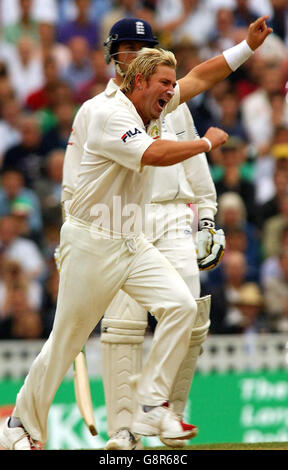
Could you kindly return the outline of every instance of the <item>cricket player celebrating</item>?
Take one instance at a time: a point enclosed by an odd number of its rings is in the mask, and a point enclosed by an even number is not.
[[[225,241],[223,231],[215,231],[214,218],[217,209],[215,188],[209,170],[205,153],[196,156],[180,164],[155,169],[152,196],[152,204],[146,208],[145,235],[167,258],[184,279],[197,303],[197,316],[196,325],[193,329],[188,353],[180,368],[171,392],[170,401],[178,415],[183,419],[185,405],[202,345],[207,335],[209,326],[210,297],[199,298],[200,290],[199,271],[192,231],[193,213],[186,203],[197,203],[201,231],[198,235],[201,270],[216,266],[223,254]],[[140,374],[142,361],[142,348],[147,322],[147,312],[130,297],[121,290],[115,297],[106,311],[102,323],[102,344],[103,376],[108,422],[108,432],[111,437],[106,446],[107,449],[134,449],[136,443],[130,429],[135,402],[131,378]],[[74,193],[91,113],[96,106],[102,106],[114,96],[122,82],[129,64],[144,45],[151,47],[157,44],[149,24],[137,18],[124,18],[113,25],[106,43],[106,61],[115,63],[115,79],[110,81],[105,91],[85,103],[78,112],[73,124],[73,130],[66,152],[63,180],[63,201],[67,208]],[[162,138],[177,140],[194,140],[200,138],[196,135],[192,116],[187,106],[185,102],[162,121]],[[162,439],[165,444],[180,447],[184,446],[186,441]],[[195,425],[195,436],[198,431]]]
[[[265,23],[265,16],[250,24],[247,41],[196,67],[176,83],[176,59],[171,52],[144,48],[129,66],[121,87],[105,107],[96,108],[91,114],[76,187],[68,212],[68,216],[61,230],[60,248],[61,266],[57,308],[52,332],[32,366],[18,395],[12,417],[7,419],[0,435],[0,442],[3,447],[13,449],[29,449],[38,441],[45,443],[47,439],[47,419],[50,406],[56,392],[68,369],[120,288],[158,319],[152,346],[136,385],[137,406],[132,419],[131,431],[139,435],[157,435],[164,439],[188,439],[196,433],[193,425],[183,423],[169,404],[169,398],[176,376],[187,353],[197,314],[197,304],[184,280],[163,254],[147,240],[142,231],[144,221],[145,205],[151,202],[151,185],[154,166],[170,166],[188,159],[192,156],[222,145],[227,139],[227,134],[219,129],[210,128],[202,139],[191,141],[178,141],[153,138],[156,126],[161,137],[162,118],[177,108],[179,104],[206,90],[227,76],[247,59],[272,31]],[[132,223],[123,222],[117,211],[120,200],[124,215],[129,215],[132,207],[136,215]]]

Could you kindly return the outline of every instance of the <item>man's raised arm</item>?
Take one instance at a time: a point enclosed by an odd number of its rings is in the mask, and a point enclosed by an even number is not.
[[[210,127],[202,138],[191,141],[175,141],[160,139],[156,140],[147,148],[142,157],[142,165],[161,166],[170,166],[181,162],[191,157],[200,153],[209,151],[222,145],[227,141],[228,135],[225,131],[215,127]]]
[[[178,81],[180,88],[180,103],[185,102],[200,93],[212,88],[217,83],[225,79],[248,59],[258,47],[262,45],[267,36],[274,31],[266,25],[267,16],[262,16],[254,22],[250,24],[246,39],[232,48],[226,50],[221,54],[200,64],[192,69],[188,74]]]

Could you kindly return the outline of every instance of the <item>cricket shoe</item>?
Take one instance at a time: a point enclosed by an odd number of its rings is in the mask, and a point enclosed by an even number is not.
[[[165,439],[177,439],[181,440],[189,439],[195,434],[197,427],[193,425],[187,424],[181,421],[179,417],[174,413],[168,402],[166,402],[159,406],[151,407],[139,406],[134,418],[131,430],[134,433],[145,436],[158,436]]]
[[[0,434],[0,446],[5,450],[40,450],[41,448],[38,442],[34,441],[28,433],[23,427],[9,427],[8,425],[10,418],[7,418],[5,422],[1,425]]]
[[[165,446],[177,449],[178,447],[178,449],[186,447],[187,443],[187,441],[183,439],[182,440],[178,439],[171,439],[160,437],[160,440]],[[194,433],[190,438],[190,439],[196,437],[198,433],[198,427],[196,426],[194,426]]]
[[[136,438],[127,428],[122,428],[114,433],[108,441],[105,447],[105,450],[139,450],[144,449],[140,438]]]
[[[182,449],[186,446],[187,442],[186,440],[182,439],[171,439],[160,437],[160,440],[165,446],[177,449],[177,448]],[[196,433],[197,435],[197,432]]]

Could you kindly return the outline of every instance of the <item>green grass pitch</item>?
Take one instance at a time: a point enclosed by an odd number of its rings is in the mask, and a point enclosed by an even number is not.
[[[195,445],[190,445],[181,450],[185,451],[189,450],[193,451],[194,450],[237,450],[288,450],[288,442],[272,442],[270,443],[252,443],[254,444],[234,443],[209,444]],[[169,450],[174,450],[171,448],[161,446],[163,447],[149,448],[145,448],[145,450],[164,450],[162,451]]]

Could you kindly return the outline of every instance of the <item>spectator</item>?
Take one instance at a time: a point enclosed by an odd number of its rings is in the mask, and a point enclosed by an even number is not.
[[[249,0],[249,5],[250,7],[258,16],[267,15],[270,17],[274,16],[273,15],[273,11],[271,3],[271,0],[263,0],[260,2],[257,0]],[[213,1],[215,0],[211,0]]]
[[[282,77],[281,72],[278,66],[267,66],[260,78],[260,88],[243,99],[241,107],[242,111],[243,124],[249,137],[250,142],[257,148],[259,155],[266,154],[268,150],[276,128],[280,124],[288,126],[288,106],[282,88]],[[281,97],[282,93],[281,104],[281,115],[275,112],[275,101],[273,104],[273,100],[277,95],[277,100]],[[280,103],[277,101],[277,111]]]
[[[37,43],[39,39],[38,34],[38,25],[36,21],[32,17],[32,0],[19,0],[20,17],[16,23],[4,27],[3,36],[4,40],[15,45],[24,37],[28,37],[35,43]]]
[[[99,46],[99,27],[96,21],[91,22],[89,18],[89,13],[91,5],[91,0],[75,0],[75,5],[77,9],[77,15],[75,19],[66,23],[58,25],[57,41],[68,45],[74,37],[82,37],[87,43],[91,49],[95,48]]]
[[[102,19],[103,15],[112,10],[112,7],[116,5],[114,5],[114,0],[91,0],[91,4],[89,14],[91,21],[99,21]],[[77,9],[75,3],[70,0],[58,0],[58,13],[59,23],[64,23],[71,20],[76,18],[77,13]]]
[[[32,232],[30,225],[31,216],[34,211],[34,209],[29,199],[22,197],[18,197],[11,203],[11,213],[14,217],[17,222],[17,231],[19,236],[23,238],[27,238],[33,240],[40,246],[41,240],[41,232]]]
[[[268,332],[265,315],[263,296],[259,286],[255,283],[245,283],[238,291],[239,296],[236,304],[240,313],[240,318],[239,323],[232,328],[231,333],[248,335],[253,334]]]
[[[230,137],[235,137],[239,139],[244,142],[248,142],[248,138],[247,133],[242,123],[240,109],[240,102],[238,97],[236,93],[231,89],[225,93],[220,98],[219,102],[221,110],[220,111],[220,116],[216,122],[216,126],[219,127],[229,134]]]
[[[269,40],[265,44],[263,48],[262,47],[257,51],[255,51],[255,57],[260,56],[265,60],[268,65],[273,65],[281,68],[281,63],[288,58],[287,52],[287,48],[282,40],[276,34],[272,33],[269,38]]]
[[[56,124],[52,127],[48,131],[43,133],[43,145],[47,151],[45,152],[50,152],[55,149],[66,149],[70,135],[72,127],[75,111],[75,107],[73,103],[66,101],[68,102],[60,102],[55,106],[54,111],[56,119]]]
[[[215,126],[218,121],[221,117],[221,101],[223,97],[227,92],[231,91],[231,84],[227,79],[215,85],[212,89],[198,97],[194,98],[188,102],[188,106],[192,114],[194,119],[195,125],[200,135],[202,135],[207,131],[210,126]]]
[[[210,316],[211,320],[210,332],[213,334],[230,334],[238,330],[242,320],[241,312],[238,305],[239,301],[240,290],[246,283],[247,269],[247,265],[245,257],[241,252],[230,252],[224,256],[222,263],[224,276],[223,282],[220,284],[211,288],[208,288],[207,293],[211,294],[211,312]],[[206,293],[205,288],[204,288],[202,293]]]
[[[75,96],[85,84],[89,80],[93,79],[93,72],[91,60],[91,50],[88,43],[85,38],[74,36],[68,44],[70,49],[71,55],[71,62],[66,69],[62,70],[61,78],[68,83],[69,83],[73,90],[74,90]]]
[[[36,182],[35,187],[40,200],[43,217],[45,225],[48,223],[56,223],[59,231],[61,224],[61,196],[62,184],[63,166],[65,153],[64,149],[56,149],[47,155],[45,170],[45,176]]]
[[[34,21],[42,21],[44,17],[48,21],[54,22],[57,20],[58,8],[58,0],[32,0],[31,11],[31,16]],[[19,21],[21,13],[20,3],[19,0],[2,0],[0,7],[0,16],[2,20],[3,25],[5,26],[17,23]]]
[[[199,53],[199,49],[188,41],[183,41],[173,47],[173,52],[176,58],[177,62],[177,76],[180,77],[184,76],[194,67],[200,64],[202,60]],[[197,97],[193,98],[196,99]]]
[[[259,272],[260,284],[265,287],[267,282],[280,276],[281,274],[281,269],[279,259],[279,255],[273,255],[266,258],[262,263],[260,267],[260,274]],[[282,253],[288,249],[288,225],[285,225],[282,232],[281,237],[280,244]]]
[[[2,56],[1,58],[1,53],[0,56],[0,79],[3,80],[3,79],[6,80],[8,79],[9,81],[8,72],[8,71],[5,59]],[[0,43],[1,45],[1,41]],[[1,52],[1,48],[0,50]]]
[[[238,97],[240,101],[240,105],[242,106],[242,100],[246,97],[260,88],[261,74],[265,73],[266,67],[266,61],[260,56],[254,54],[241,68],[241,70],[236,71],[236,76],[234,81],[233,79],[233,85]],[[241,106],[239,110],[241,112]],[[242,113],[241,118],[242,120]]]
[[[253,6],[250,5],[249,0],[236,0],[236,4],[234,9],[233,10],[235,26],[239,28],[246,28],[253,22],[258,18],[259,14],[258,12],[254,11]]]
[[[4,60],[2,58],[0,61],[0,79],[5,78],[5,80],[8,76],[8,73],[6,64]]]
[[[279,213],[280,202],[285,194],[288,194],[288,172],[284,170],[280,169],[276,169],[273,176],[274,188],[274,193],[272,197],[263,204],[259,206],[257,210],[259,215],[260,227],[264,225],[268,218],[278,215]]]
[[[175,0],[171,2],[168,0],[162,0],[156,3],[156,17],[158,28],[161,33],[161,38],[163,43],[163,36],[166,34],[170,35],[169,41],[165,40],[167,44],[174,45],[180,42],[184,39],[188,39],[191,43],[201,47],[206,44],[209,37],[214,28],[215,22],[215,14],[213,9],[208,7],[209,3],[207,0]]]
[[[0,240],[1,248],[6,259],[17,261],[21,266],[25,273],[30,279],[38,281],[45,278],[46,273],[46,268],[44,259],[38,247],[33,241],[19,237],[17,220],[11,215],[0,218]]]
[[[0,106],[2,107],[5,102],[9,99],[16,99],[15,94],[8,72],[8,67],[5,62],[1,62],[0,68],[1,72],[0,77]]]
[[[275,134],[273,146],[272,144],[271,149],[271,153],[274,158],[275,168],[274,166],[275,170],[282,170],[288,173],[288,127],[279,127]]]
[[[225,233],[226,239],[226,253],[237,251],[241,253],[245,256],[247,264],[247,279],[254,282],[258,282],[259,278],[260,254],[257,249],[255,244],[253,253],[251,247],[251,243],[246,232],[244,227],[238,227],[234,228],[227,228]],[[223,274],[220,268],[221,277]]]
[[[2,172],[0,195],[0,217],[12,214],[20,216],[23,214],[28,217],[27,222],[27,231],[26,236],[39,243],[43,227],[42,222],[42,216],[39,198],[35,192],[31,189],[24,186],[24,178],[21,172],[13,168],[8,168]]]
[[[38,31],[39,29],[39,46],[37,52],[44,64],[46,60],[52,59],[56,64],[57,70],[60,74],[63,69],[67,68],[71,61],[71,53],[68,46],[65,44],[60,43],[56,41],[56,28],[54,23],[43,21],[39,23]]]
[[[27,302],[30,308],[37,311],[41,308],[43,296],[42,287],[38,282],[29,279],[25,274],[22,267],[18,262],[6,260],[2,261],[2,271],[0,283],[0,321],[10,316],[10,294],[13,289],[21,286],[25,288],[27,292]]]
[[[77,95],[77,102],[81,104],[85,101],[91,98],[97,94],[93,91],[97,88],[101,91],[104,91],[108,82],[111,77],[108,65],[106,64],[102,49],[97,49],[92,52],[91,61],[92,66],[93,74],[92,78],[86,82],[81,86]]]
[[[57,120],[56,111],[59,103],[65,104],[66,103],[70,103],[76,106],[74,98],[74,92],[71,86],[66,82],[62,80],[58,80],[54,85],[50,85],[46,87],[47,102],[46,106],[35,113],[39,120],[40,124],[41,131],[44,133],[48,131],[52,128],[58,123]]]
[[[28,109],[32,111],[37,111],[41,109],[45,108],[50,105],[50,96],[52,92],[57,85],[59,80],[59,74],[56,62],[52,57],[47,57],[44,61],[43,66],[44,78],[44,82],[42,87],[34,91],[28,95],[25,104]]]
[[[14,54],[15,48],[15,46],[3,41],[1,35],[1,31],[0,33],[0,64],[1,62],[0,71],[1,71],[0,76],[2,78],[4,70],[3,65],[3,63],[5,67],[6,65],[9,61],[10,56],[13,54]],[[1,21],[0,19],[0,23],[1,25]],[[0,17],[1,19],[1,15]]]
[[[226,239],[226,246],[225,250],[228,254],[231,251],[238,251],[244,254],[247,260],[247,246],[248,244],[247,235],[243,227],[236,227],[234,228],[230,228],[226,229],[225,237]],[[257,273],[257,270],[258,266],[254,267],[255,272],[254,277]]]
[[[28,95],[43,86],[44,81],[43,66],[42,62],[35,54],[36,48],[30,38],[26,37],[22,37],[18,42],[15,52],[10,58],[8,65],[9,75],[13,89],[14,89],[16,96],[23,107],[28,96]]]
[[[55,217],[51,218],[47,217],[43,229],[43,236],[42,253],[45,259],[48,273],[54,269],[55,262],[54,255],[56,247],[60,244],[60,226],[63,222],[55,221]]]
[[[222,7],[217,10],[215,20],[215,26],[211,32],[209,38],[208,47],[209,48],[205,47],[205,58],[210,58],[221,53],[226,49],[235,45],[237,41],[236,35],[235,20],[232,9]]]
[[[277,126],[273,138],[266,155],[260,155],[255,158],[255,170],[254,179],[255,183],[257,204],[261,206],[271,199],[275,193],[275,189],[274,174],[279,171],[282,171],[288,173],[288,128],[284,126]]]
[[[262,238],[264,258],[280,254],[282,249],[281,242],[282,237],[284,228],[288,225],[288,195],[286,192],[279,201],[278,214],[267,219],[263,227],[263,234]]]
[[[216,172],[214,178],[216,190],[218,197],[227,192],[234,192],[238,193],[244,202],[246,208],[247,220],[255,224],[257,219],[256,208],[255,189],[253,181],[253,167],[251,175],[251,169],[247,161],[247,155],[244,143],[239,139],[235,137],[230,137],[220,151],[222,166],[222,175],[216,177]]]
[[[19,129],[20,121],[20,114],[21,108],[17,100],[8,96],[8,97],[3,103],[1,109],[0,132],[0,167],[1,167],[3,155],[8,149],[20,143],[21,139],[21,134]]]
[[[223,52],[224,50],[234,46],[244,40],[247,32],[247,28],[238,26],[234,14],[233,8],[229,7],[221,7],[216,10],[216,25],[210,36],[209,41],[201,50],[201,55],[203,59],[208,59]],[[240,92],[242,97],[243,93],[247,93],[255,89],[253,89],[255,77],[253,75],[253,83],[247,78],[248,72],[252,72],[253,74],[258,73],[257,67],[252,67],[251,65],[254,61],[254,55],[240,68],[231,75],[227,80],[230,82],[240,98]]]
[[[271,25],[275,34],[280,37],[288,48],[288,8],[286,0],[270,0],[273,8],[273,16]]]
[[[280,268],[278,276],[270,279],[266,281],[264,288],[265,305],[270,329],[271,332],[284,333],[288,333],[288,249],[287,247],[279,252],[279,268]]]
[[[112,8],[105,13],[101,19],[100,34],[100,46],[105,42],[109,35],[110,30],[113,24],[114,24],[119,20],[125,17],[132,17],[141,18],[147,21],[151,26],[153,31],[156,31],[157,29],[155,22],[154,13],[148,8],[142,7],[141,0],[112,0]]]
[[[58,0],[34,0],[33,3],[32,17],[38,22],[38,26],[41,21],[46,21],[52,24],[55,24],[58,20]]]
[[[255,226],[248,221],[247,218],[245,205],[239,194],[231,192],[228,192],[219,197],[218,202],[218,212],[216,217],[217,223],[224,231],[227,235],[227,251],[236,249],[244,254],[247,264],[247,279],[251,281],[257,281],[260,263],[261,253],[259,247],[259,239],[258,232]],[[215,270],[215,275],[220,283],[223,276],[221,264],[219,269]],[[213,279],[214,275],[212,270],[209,280]]]
[[[0,339],[4,340],[11,339],[38,339],[42,337],[43,328],[41,320],[40,314],[29,305],[26,286],[18,285],[11,289],[6,302],[8,315],[0,323]]]
[[[50,271],[48,278],[45,283],[44,287],[43,300],[41,309],[41,313],[43,328],[43,337],[48,338],[49,335],[52,329],[56,308],[58,291],[59,279],[59,274],[55,264],[53,260],[53,266]]]
[[[277,126],[272,143],[272,148],[274,144],[275,145],[279,145],[286,144],[286,147],[284,153],[282,148],[280,147],[281,153],[280,151],[279,157],[286,157],[287,152],[288,138],[288,126],[281,125],[283,126]],[[278,155],[275,155],[276,158],[278,158]],[[273,149],[274,148],[270,149],[273,150]]]
[[[25,179],[25,185],[32,189],[35,182],[42,174],[46,151],[42,143],[42,135],[39,121],[34,113],[22,116],[20,124],[20,129],[22,138],[20,144],[12,147],[4,154],[3,163],[3,169],[10,168],[14,168],[22,172]]]

